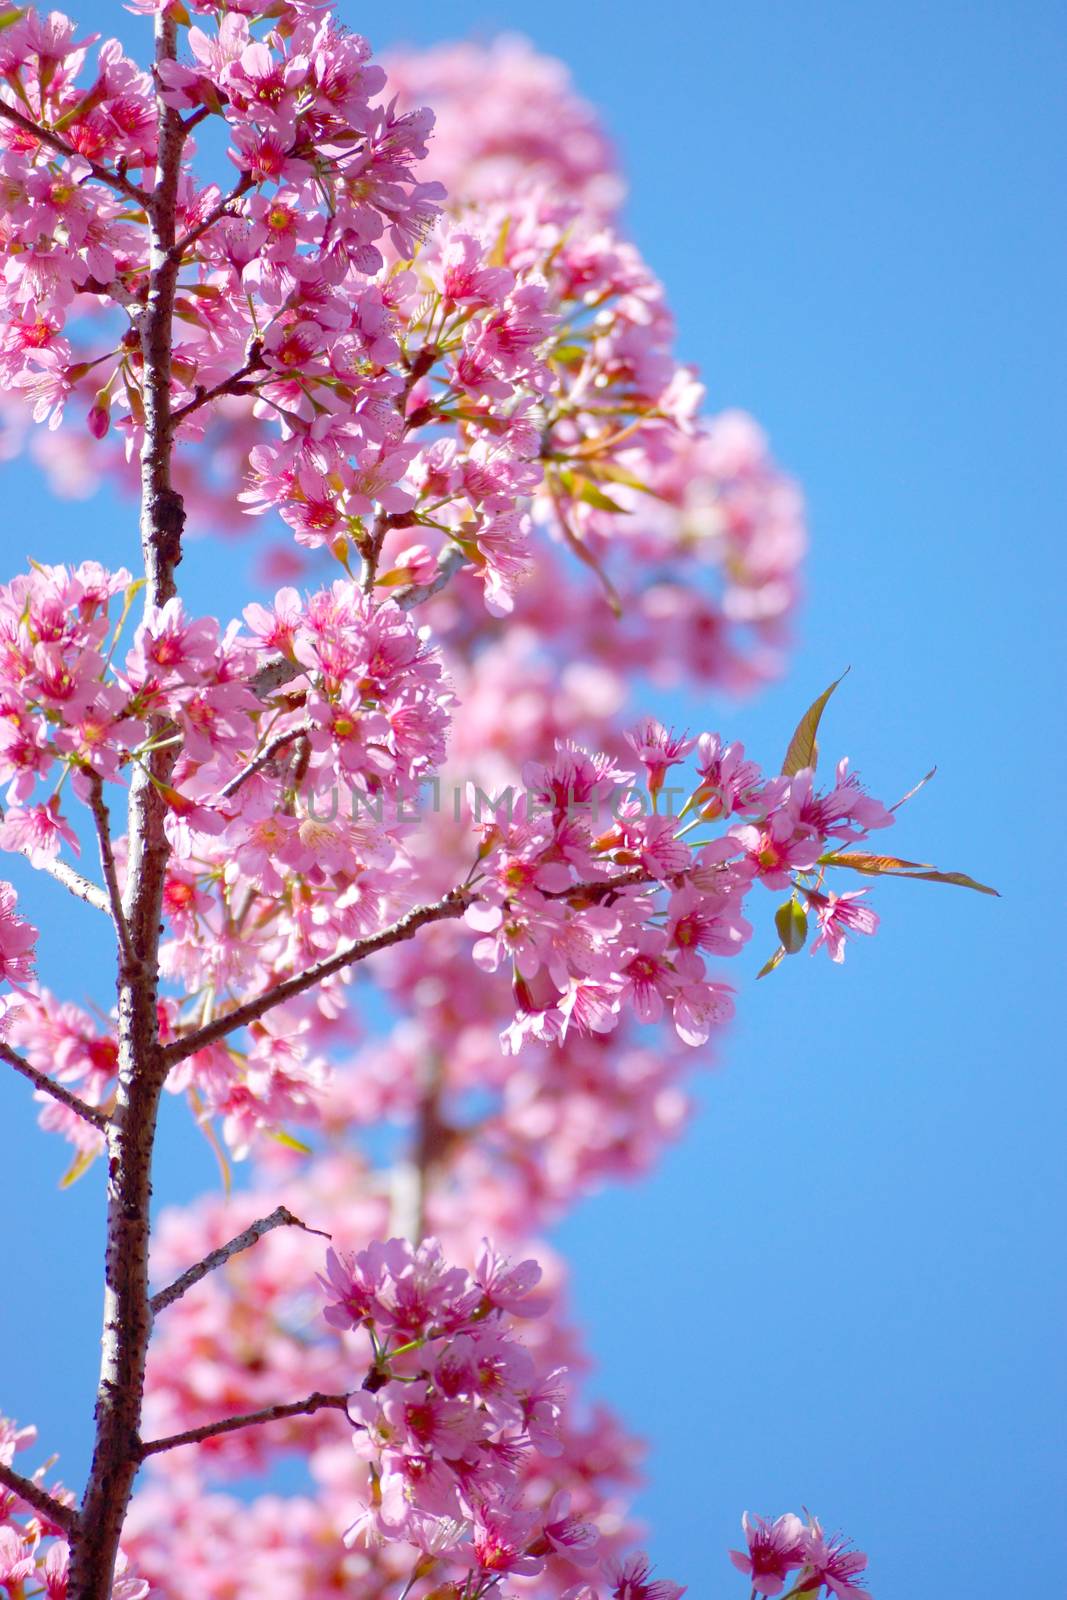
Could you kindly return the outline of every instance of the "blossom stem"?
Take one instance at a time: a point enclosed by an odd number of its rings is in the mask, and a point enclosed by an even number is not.
[[[303,1400],[266,1407],[258,1411],[237,1415],[162,1438],[140,1443],[139,1454],[142,1459],[188,1444],[194,1444],[230,1432],[275,1421],[303,1415],[310,1415],[324,1409],[347,1411],[348,1395],[315,1392]]]
[[[56,1525],[68,1530],[74,1521],[75,1513],[73,1508],[57,1500],[37,1483],[27,1478],[0,1462],[0,1483],[5,1487]]]
[[[328,1239],[332,1236],[322,1230],[311,1228],[281,1204],[270,1215],[256,1221],[228,1242],[211,1252],[200,1261],[188,1269],[166,1288],[154,1295],[149,1303],[153,1316],[173,1303],[211,1272],[221,1266],[233,1256],[253,1246],[267,1233],[280,1226],[292,1226]]]
[[[277,753],[307,733],[309,729],[304,725],[298,725],[276,735],[228,781],[218,793],[216,798],[220,800],[229,798],[241,788],[243,784],[268,765]]]
[[[25,1077],[39,1089],[81,1118],[103,1132],[108,1126],[108,1119],[105,1113],[97,1108],[89,1105],[53,1079],[41,1072],[0,1039],[0,1058]]]

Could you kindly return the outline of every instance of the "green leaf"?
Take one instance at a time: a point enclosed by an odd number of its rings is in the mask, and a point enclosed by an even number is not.
[[[599,461],[596,467],[601,478],[616,482],[646,494],[655,495],[654,491],[634,473],[612,461]]]
[[[600,580],[607,601],[617,619],[621,617],[623,609],[619,594],[608,574],[594,553],[576,533],[569,523],[558,495],[553,493],[553,501],[564,541],[579,560],[593,571]],[[454,535],[455,542],[462,542]]]
[[[594,508],[622,515],[628,514],[624,508],[588,479],[578,477],[578,498]]]
[[[784,946],[780,945],[773,955],[767,961],[757,974],[757,981],[769,974],[778,966],[788,953]]]
[[[287,1148],[301,1154],[309,1155],[313,1153],[311,1146],[298,1139],[284,1129],[280,1128],[271,1130],[271,1137],[277,1142]]]
[[[511,223],[511,214],[505,216],[489,258],[489,265],[495,267],[501,267],[506,266],[507,246]]]
[[[819,865],[845,866],[869,875],[891,874],[907,870],[932,870],[932,864],[908,860],[885,855],[878,855],[861,852],[830,852],[819,858]]]
[[[564,488],[573,498],[598,509],[622,515],[627,514],[625,509],[587,478],[581,474],[569,469],[560,471],[559,477]]]
[[[8,8],[0,11],[0,31],[5,30],[19,21],[25,14],[24,9],[14,8]]]
[[[944,872],[936,870],[917,872],[911,872],[901,875],[914,879],[965,887],[990,896],[1000,897],[1000,892],[994,888],[986,885],[961,872]]]
[[[792,777],[805,768],[816,766],[818,753],[817,734],[822,715],[831,696],[850,669],[846,668],[845,672],[826,689],[812,704],[801,719],[790,741],[782,767],[782,774]]]
[[[99,1152],[94,1149],[79,1153],[61,1179],[59,1186],[60,1190],[65,1190],[73,1186],[89,1169],[93,1164]]]
[[[895,857],[857,852],[835,852],[820,858],[820,865],[844,867],[865,875],[899,877],[917,880],[937,882],[964,887],[999,898],[999,891],[976,880],[964,873],[939,871],[929,863],[917,862]]]
[[[789,955],[795,954],[803,948],[807,938],[808,922],[806,909],[795,896],[782,903],[775,913],[775,925],[785,953]]]

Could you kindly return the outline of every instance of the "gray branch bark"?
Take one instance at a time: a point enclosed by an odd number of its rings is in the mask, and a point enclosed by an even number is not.
[[[233,1256],[253,1246],[267,1233],[280,1226],[294,1226],[306,1232],[330,1239],[330,1234],[309,1227],[282,1205],[268,1216],[256,1221],[224,1245],[211,1252],[200,1261],[180,1275],[173,1283],[153,1296],[149,1304],[153,1316],[173,1303],[211,1272],[223,1265]]]
[[[0,1462],[0,1483],[30,1507],[59,1527],[69,1529],[73,1522],[75,1513],[73,1508],[57,1500],[33,1480],[27,1478]]]
[[[315,1393],[300,1401],[274,1405],[255,1412],[238,1415],[155,1440],[144,1442],[140,1445],[140,1453],[143,1458],[189,1444],[194,1444],[230,1432],[266,1423],[304,1415],[311,1415],[322,1409],[336,1409],[347,1411],[348,1394]]]
[[[108,1125],[108,1118],[101,1109],[89,1105],[58,1082],[41,1072],[4,1042],[0,1040],[0,1058],[32,1083],[37,1088],[90,1124],[104,1132]]]

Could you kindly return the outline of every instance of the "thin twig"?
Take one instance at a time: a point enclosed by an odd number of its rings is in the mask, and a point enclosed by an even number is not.
[[[228,799],[241,788],[243,784],[266,766],[278,752],[308,732],[308,727],[299,725],[276,735],[229,780],[217,794],[216,800]]]
[[[88,166],[94,177],[114,188],[143,207],[148,205],[148,194],[120,174],[105,167],[85,156],[70,145],[60,136],[52,131],[37,124],[6,102],[0,101],[0,116],[17,126],[40,142],[46,144],[66,158],[83,162]]]
[[[116,930],[116,934],[123,959],[128,964],[134,957],[128,928],[123,908],[111,838],[110,817],[103,789],[103,781],[97,773],[89,773],[89,803],[95,826],[102,868],[108,896],[108,909]]]
[[[251,172],[246,171],[228,194],[215,205],[205,218],[191,228],[172,245],[170,252],[172,259],[180,262],[186,250],[219,221],[229,215],[229,207],[242,197],[253,185],[254,181]],[[192,119],[188,119],[183,125],[184,132],[188,132],[194,124]]]
[[[198,1282],[233,1256],[251,1247],[268,1232],[280,1226],[294,1226],[306,1232],[326,1238],[332,1237],[327,1233],[310,1227],[283,1206],[279,1206],[268,1216],[256,1221],[224,1245],[212,1251],[199,1262],[182,1273],[174,1282],[150,1298],[150,1308],[154,1315],[176,1301]]]
[[[101,1131],[107,1128],[109,1119],[103,1111],[88,1104],[36,1068],[0,1039],[0,1058],[44,1092],[71,1111]]]
[[[261,358],[262,345],[256,340],[243,367],[209,389],[197,388],[192,399],[173,411],[173,420],[175,427],[189,414],[225,395],[235,395],[248,392],[248,386],[245,381],[251,374],[265,368]]]
[[[402,588],[393,598],[400,609],[407,611],[441,591],[455,574],[466,562],[466,557],[458,546],[452,545],[441,555],[435,576],[424,584]],[[265,700],[291,682],[307,673],[307,667],[286,657],[278,656],[267,661],[250,679],[248,686],[258,699]]]
[[[159,1439],[141,1442],[139,1454],[142,1459],[183,1445],[199,1443],[216,1436],[248,1427],[297,1416],[313,1414],[323,1409],[347,1410],[348,1395],[315,1392],[303,1400],[271,1406],[258,1411],[235,1416]]]
[[[288,978],[195,1031],[177,1039],[165,1049],[164,1058],[169,1067],[253,1021],[278,1005],[303,993],[333,975],[379,951],[410,938],[426,924],[462,916],[473,895],[467,885],[458,885],[435,903],[415,907],[379,933],[353,943],[301,973]]]
[[[75,1515],[74,1508],[66,1505],[56,1499],[35,1482],[27,1478],[0,1462],[0,1483],[56,1525],[65,1529],[71,1526]]]
[[[59,858],[40,858],[31,864],[49,875],[79,899],[110,916],[110,908],[106,892],[98,885],[86,878],[70,865]]]
[[[138,315],[143,308],[143,303],[140,297],[128,290],[118,277],[106,281],[93,277],[82,280],[79,292],[109,297],[132,312],[135,307]],[[96,359],[105,360],[107,356]]]
[[[655,884],[661,881],[643,867],[636,866],[609,879],[580,882],[558,891],[545,891],[545,899],[568,899],[578,894],[586,899],[602,899],[619,890],[634,886]]]

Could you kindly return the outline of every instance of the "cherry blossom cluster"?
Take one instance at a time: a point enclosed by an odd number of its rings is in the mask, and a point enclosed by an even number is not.
[[[519,1464],[530,1450],[550,1459],[563,1453],[559,1424],[564,1398],[559,1372],[540,1372],[511,1329],[511,1319],[542,1315],[548,1304],[534,1294],[542,1272],[533,1260],[512,1266],[486,1245],[472,1275],[446,1264],[436,1241],[427,1240],[416,1251],[407,1240],[393,1240],[348,1257],[328,1256],[326,1319],[336,1326],[366,1331],[375,1357],[370,1376],[347,1401],[357,1454],[369,1461],[371,1493],[345,1538],[400,1539],[424,1553],[428,1567],[443,1559],[468,1563],[461,1587],[471,1596],[486,1593],[505,1577],[538,1575],[552,1556],[581,1570],[597,1564],[597,1529],[571,1513],[569,1496],[558,1493],[536,1510],[520,1500]],[[618,1594],[630,1578],[622,1567],[608,1576]]]
[[[28,1592],[44,1596],[46,1600],[67,1600],[70,1548],[66,1537],[68,1518],[56,1522],[45,1505],[31,1503],[0,1481],[0,1588],[6,1592],[7,1600],[22,1600]],[[36,1440],[36,1428],[20,1426],[0,1415],[0,1468],[12,1466],[18,1453],[30,1448]],[[148,1582],[129,1571],[126,1553],[120,1553],[111,1593],[111,1600],[146,1600],[151,1591]],[[74,1495],[59,1482],[46,1483],[45,1469],[39,1469],[29,1481],[60,1508],[73,1509]]]
[[[152,747],[162,722],[182,754],[166,798],[176,818],[214,834],[239,814],[249,818],[250,842],[291,868],[299,865],[283,824],[262,842],[254,834],[256,779],[275,754],[302,742],[302,770],[323,784],[358,782],[363,789],[397,796],[410,793],[443,756],[448,699],[438,658],[395,604],[373,604],[351,583],[341,581],[303,602],[293,590],[281,592],[272,611],[249,607],[251,632],[188,616],[178,598],[148,610],[119,666],[113,659],[130,597],[130,576],[85,563],[80,568],[40,567],[0,588],[0,695],[5,711],[0,773],[11,805],[5,816],[0,844],[38,858],[55,856],[62,842],[79,847],[55,793],[46,801],[24,805],[58,764],[81,799],[89,794],[92,780],[120,780]],[[265,646],[281,652],[300,688],[281,700],[259,698],[248,685]],[[125,592],[128,604],[116,620],[112,600]],[[275,874],[266,887],[280,887]]]
[[[108,1111],[112,1105],[118,1053],[113,1031],[79,1005],[61,1000],[43,987],[30,992],[23,990],[11,998],[1,1024],[3,1037],[20,1050],[33,1067],[75,1092],[83,1105]],[[39,1089],[36,1096],[41,1103],[40,1127],[62,1134],[74,1147],[77,1159],[85,1159],[103,1150],[103,1131]]]
[[[63,782],[100,817],[105,784],[120,783],[160,740],[181,746],[173,783],[166,786],[174,850],[163,906],[174,936],[163,950],[164,969],[189,995],[220,994],[297,962],[305,964],[375,926],[406,894],[402,838],[368,821],[321,825],[307,812],[298,816],[291,792],[296,772],[309,786],[404,798],[443,757],[449,698],[438,657],[399,607],[369,600],[348,580],[303,600],[284,590],[271,610],[249,607],[249,631],[187,616],[177,599],[143,617],[121,659],[116,653],[131,577],[85,564],[77,569],[39,567],[0,589],[0,696],[4,709],[0,772],[11,802],[0,828],[0,847],[25,852],[35,864],[54,865],[64,844],[78,852],[79,838],[62,800]],[[171,1081],[175,1092],[195,1085],[205,1112],[224,1116],[232,1144],[245,1148],[250,1128],[301,1114],[324,1068],[299,1041],[311,1028],[307,1005],[266,1019],[239,1063],[227,1049],[202,1054]],[[76,1082],[90,1105],[106,1103],[116,1065],[116,1051],[75,1008],[57,1007],[43,996],[19,1009],[11,1035],[63,1081]],[[23,987],[29,975],[34,931],[16,916],[10,889],[0,909],[5,977]],[[248,687],[261,658],[283,662],[289,677],[284,694],[260,697]],[[43,1116],[84,1148],[99,1144],[99,1135],[60,1106],[49,1105]],[[178,1002],[166,1000],[163,1020],[176,1021]],[[117,882],[123,871],[121,840],[115,842]],[[330,1005],[321,995],[309,1002],[312,1013]],[[49,797],[37,797],[59,770]]]
[[[708,419],[690,416],[685,428],[655,428],[656,409],[648,409],[645,426],[619,441],[625,418],[613,429],[580,422],[584,448],[539,498],[544,525],[558,529],[555,507],[600,560],[610,551],[611,591],[599,598],[569,563],[564,583],[551,547],[540,549],[537,569],[517,598],[521,614],[568,659],[605,653],[607,604],[613,598],[624,614],[610,632],[613,661],[669,680],[687,672],[742,689],[776,669],[783,628],[798,596],[797,570],[806,545],[799,488],[776,469],[757,424],[736,410]],[[612,402],[619,400],[618,368],[591,373],[596,346],[581,360],[585,325],[603,342],[638,316],[621,341],[664,357],[669,324],[661,289],[620,235],[617,212],[625,189],[612,152],[591,109],[575,95],[562,64],[538,55],[521,39],[505,38],[486,45],[465,44],[388,57],[390,80],[408,106],[429,100],[437,117],[429,167],[448,189],[450,213],[466,229],[487,217],[512,219],[497,252],[513,256],[516,220],[526,236],[518,248],[532,261],[541,243],[544,275],[560,299],[562,317],[558,359],[549,354],[567,401],[574,390],[603,383]],[[614,301],[620,252],[638,274],[637,297]],[[558,273],[551,246],[551,220],[573,219],[557,249],[573,269]],[[702,393],[690,375],[678,372],[673,388],[694,407]],[[641,299],[660,307],[646,326]],[[596,436],[615,448],[590,451]],[[578,498],[568,493],[576,476]]]
[[[752,1593],[771,1597],[781,1595],[791,1579],[790,1594],[810,1596],[814,1600],[825,1592],[826,1600],[869,1600],[869,1592],[860,1578],[868,1563],[865,1553],[853,1550],[841,1535],[826,1536],[818,1520],[810,1515],[803,1521],[790,1512],[771,1521],[745,1514],[742,1523],[747,1545],[745,1552],[732,1550],[729,1556],[735,1567],[751,1581]]]
[[[295,1230],[278,1230],[196,1286],[161,1317],[149,1368],[145,1430],[159,1436],[209,1426],[230,1414],[253,1412],[277,1399],[337,1386],[342,1372],[367,1372],[374,1354],[366,1334],[321,1325],[306,1290],[319,1252],[315,1239]],[[555,1420],[557,1450],[550,1457],[531,1447],[510,1463],[524,1502],[545,1509],[555,1497],[569,1496],[570,1514],[596,1529],[602,1565],[621,1561],[637,1537],[625,1504],[636,1480],[637,1448],[605,1408],[581,1403],[579,1380],[589,1362],[561,1317],[561,1269],[546,1244],[530,1244],[521,1199],[501,1172],[494,1183],[467,1181],[456,1191],[428,1175],[428,1227],[446,1239],[449,1257],[474,1263],[483,1254],[475,1229],[486,1220],[508,1239],[508,1254],[519,1260],[533,1247],[544,1267],[548,1312],[523,1325],[522,1341],[538,1373],[568,1371],[557,1380],[566,1402]],[[320,1510],[310,1524],[300,1502],[274,1503],[276,1521],[287,1529],[286,1559],[297,1565],[322,1561],[310,1528],[321,1542],[328,1528],[338,1545],[358,1503],[373,1505],[371,1462],[352,1449],[351,1427],[337,1410],[326,1409],[208,1438],[195,1449],[152,1457],[169,1476],[136,1501],[129,1548],[140,1569],[166,1594],[187,1553],[196,1568],[210,1557],[191,1511],[193,1504],[213,1504],[203,1477],[263,1470],[278,1452],[305,1451]],[[308,1219],[329,1218],[338,1237],[372,1239],[387,1236],[397,1199],[387,1173],[374,1171],[339,1147],[340,1132],[329,1126],[330,1152],[298,1175],[295,1154],[278,1145],[257,1154],[257,1165],[274,1169],[269,1180]],[[166,1282],[263,1210],[263,1195],[254,1193],[165,1214],[153,1254],[154,1276]],[[347,1570],[367,1583],[367,1592],[396,1594],[421,1554],[393,1537],[384,1544],[350,1546]],[[210,1538],[213,1571],[240,1570],[247,1532],[236,1526]],[[560,1553],[550,1558],[534,1592],[556,1600],[577,1578]],[[247,1579],[249,1596],[256,1592],[255,1562]],[[465,1281],[472,1286],[479,1274],[476,1266]]]
[[[355,302],[351,331],[331,370],[336,384],[357,373],[366,331],[374,344],[375,293],[359,316],[362,291],[384,260],[378,243],[388,233],[391,247],[406,255],[433,220],[440,187],[415,183],[410,166],[424,154],[430,116],[371,105],[385,83],[363,40],[306,7],[287,6],[288,24],[260,39],[247,15],[214,7],[211,31],[189,28],[190,65],[162,64],[164,104],[190,112],[185,120],[186,162],[179,198],[178,258],[187,270],[178,307],[189,333],[174,351],[173,371],[191,410],[200,397],[248,364],[269,374],[271,402],[280,415],[290,398],[286,376],[314,328],[334,346],[338,301],[347,292]],[[57,423],[71,390],[91,376],[90,431],[101,436],[115,419],[135,444],[143,423],[143,365],[136,335],[147,284],[149,232],[130,204],[146,206],[147,194],[130,175],[150,181],[157,154],[157,106],[152,81],[109,40],[100,47],[94,77],[80,82],[93,40],[75,40],[76,27],[58,11],[43,20],[31,9],[5,29],[1,61],[4,182],[4,380],[29,392],[37,418]],[[196,124],[211,115],[225,119],[236,177],[229,189],[196,183],[188,163]],[[127,312],[128,331],[118,328],[89,363],[73,361],[63,326],[87,295],[90,308],[116,304]],[[254,295],[232,294],[248,268]],[[303,314],[285,307],[297,283]],[[318,322],[312,308],[322,299],[335,303]],[[261,287],[253,261],[261,256],[266,269]]]
[[[608,1574],[624,1572],[635,1537],[622,1494],[635,1483],[636,1448],[602,1406],[580,1406],[576,1381],[588,1362],[559,1318],[560,1270],[545,1246],[537,1250],[548,1269],[543,1280],[531,1262],[512,1268],[476,1240],[474,1215],[462,1208],[437,1212],[457,1256],[474,1264],[468,1273],[447,1267],[432,1244],[416,1252],[400,1241],[331,1260],[326,1323],[306,1290],[320,1248],[308,1233],[278,1229],[166,1310],[150,1362],[146,1433],[164,1435],[258,1408],[278,1396],[338,1387],[339,1373],[354,1373],[360,1385],[345,1411],[331,1408],[209,1437],[195,1448],[153,1455],[154,1479],[136,1498],[126,1542],[132,1559],[163,1596],[175,1592],[175,1574],[203,1570],[209,1594],[242,1573],[240,1594],[256,1595],[266,1575],[245,1520],[226,1515],[230,1500],[207,1487],[210,1476],[262,1470],[282,1451],[306,1451],[316,1499],[259,1499],[249,1514],[251,1530],[276,1525],[267,1542],[287,1574],[342,1570],[368,1594],[395,1595],[420,1567],[419,1597],[477,1572],[474,1538],[481,1523],[504,1536],[491,1511],[510,1506],[508,1525],[516,1535],[522,1506],[536,1514],[526,1544],[537,1544],[545,1522],[557,1542],[540,1551],[539,1570],[515,1578],[515,1593],[554,1599],[592,1581],[609,1600]],[[387,1235],[389,1207],[359,1163],[337,1152],[285,1187],[306,1216],[330,1215],[339,1234],[364,1238]],[[164,1214],[153,1271],[164,1280],[222,1241],[235,1223],[255,1215],[255,1194]],[[449,1382],[439,1436],[422,1440],[416,1397],[434,1407],[434,1374]],[[454,1380],[473,1352],[479,1355],[481,1378],[477,1404]],[[452,1512],[440,1527],[419,1507],[443,1493]],[[480,1495],[478,1518],[455,1517],[454,1495]],[[553,1376],[527,1427],[521,1413],[544,1374]],[[506,1220],[487,1198],[477,1214]],[[453,1450],[470,1431],[465,1465]],[[428,1455],[440,1469],[427,1476],[418,1465]],[[355,1516],[363,1533],[341,1543]],[[522,1440],[503,1452],[498,1437]],[[400,1509],[397,1526],[382,1508]],[[353,1328],[361,1311],[374,1321]],[[412,1543],[409,1522],[422,1532]],[[389,1440],[378,1434],[396,1422]]]
[[[246,610],[247,629],[186,615],[179,599],[147,612],[121,658],[117,647],[131,591],[130,574],[86,566],[36,569],[0,590],[1,692],[8,711],[0,772],[13,802],[0,828],[0,844],[47,865],[79,839],[60,801],[64,776],[100,822],[104,791],[163,742],[179,750],[166,790],[173,853],[164,894],[163,971],[185,995],[161,1001],[165,1038],[178,1039],[193,1019],[335,953],[407,907],[415,873],[408,844],[419,817],[402,811],[444,759],[450,693],[439,657],[400,606],[368,596],[350,579],[303,599],[293,588]],[[532,1036],[546,1044],[612,1033],[627,1010],[642,1024],[668,1014],[684,1043],[698,1046],[732,1011],[731,990],[706,973],[705,957],[738,954],[752,932],[742,907],[754,883],[785,890],[817,915],[820,944],[840,960],[846,933],[874,931],[875,917],[857,895],[824,889],[826,852],[892,820],[841,764],[832,788],[820,793],[809,768],[771,779],[715,734],[689,739],[648,721],[629,737],[644,776],[564,740],[547,763],[527,763],[518,803],[501,805],[473,836],[452,841],[478,968],[511,970],[517,1013],[503,1040],[513,1054]],[[340,1013],[339,978],[269,1011],[239,1047],[223,1037],[190,1054],[169,1078],[172,1092],[189,1092],[200,1116],[220,1116],[229,1146],[243,1155],[258,1129],[315,1119],[327,1071],[322,1035]],[[60,1077],[79,1082],[90,1105],[106,1105],[117,1057],[110,1041],[98,1039],[56,1052],[70,1019],[41,1002],[22,1008],[15,1034],[34,1061],[61,1061]],[[43,1113],[84,1151],[101,1141],[60,1105]],[[696,773],[689,784],[669,787],[665,776],[696,750]],[[34,797],[58,767],[62,777],[47,800]],[[315,796],[331,793],[334,812],[324,817]],[[117,888],[124,868],[122,841],[115,842]]]
[[[17,894],[10,883],[0,880],[0,981],[20,989],[34,977],[34,952],[38,931],[17,912]]]
[[[401,91],[427,76],[446,108],[440,171],[453,185],[449,226],[427,233],[445,190],[414,175],[433,119],[408,99],[375,105],[386,81],[361,38],[338,29],[318,6],[282,6],[273,32],[247,11],[202,5],[206,25],[187,29],[188,60],[163,62],[164,100],[183,117],[172,401],[183,447],[175,479],[190,503],[218,525],[241,497],[248,511],[277,510],[305,551],[325,550],[386,586],[431,576],[437,556],[465,554],[494,613],[516,606],[569,653],[599,651],[615,610],[624,616],[612,645],[621,666],[638,663],[666,678],[685,663],[698,675],[744,688],[775,670],[805,541],[800,495],[772,464],[758,429],[739,413],[699,422],[700,385],[670,355],[672,328],[662,289],[612,220],[621,189],[604,137],[553,64],[516,44],[440,62],[401,61]],[[140,440],[144,378],[139,332],[147,280],[145,196],[130,174],[151,178],[157,115],[151,81],[107,41],[96,82],[78,88],[89,46],[57,12],[44,25],[31,10],[5,33],[7,79],[0,79],[0,134],[24,204],[12,208],[8,269],[33,304],[16,303],[0,346],[10,387],[28,391],[36,417],[57,425],[68,397],[82,397],[89,426],[54,458],[67,484],[91,469],[83,447],[117,427],[132,454]],[[237,177],[203,184],[194,173],[195,129],[209,120],[224,122]],[[489,85],[473,107],[456,103],[457,85],[476,66]],[[474,584],[460,581],[454,602],[477,625]],[[478,177],[484,156],[498,176],[488,188]],[[54,212],[38,227],[43,184]],[[523,117],[509,98],[521,80]],[[517,195],[502,175],[523,172]]]
[[[443,183],[449,195],[473,204],[499,202],[536,187],[547,188],[563,199],[580,201],[585,213],[611,219],[626,195],[615,152],[595,109],[577,95],[564,62],[541,55],[521,36],[505,35],[485,43],[467,41],[445,44],[419,51],[392,51],[383,58],[391,89],[402,106],[432,105],[435,119],[432,159],[433,176]]]
[[[652,1168],[665,1146],[682,1134],[691,1102],[684,1081],[693,1067],[708,1065],[708,1050],[693,1052],[666,1031],[654,1040],[642,1039],[633,1015],[621,1015],[611,1035],[569,1029],[563,1037],[534,1042],[515,1058],[501,1052],[500,1023],[514,1007],[511,970],[486,973],[471,964],[469,938],[456,926],[428,929],[418,947],[399,947],[382,967],[381,981],[398,1020],[387,1035],[374,1037],[348,1053],[331,1077],[320,1106],[324,1129],[357,1133],[386,1121],[411,1130],[428,1177],[428,1223],[437,1234],[447,1225],[446,1196],[480,1195],[480,1204],[496,1208],[495,1233],[505,1224],[515,1233],[552,1223],[582,1196],[612,1180],[633,1179]]]
[[[787,890],[819,907],[820,937],[837,957],[845,933],[874,931],[853,899],[824,894],[820,886],[834,842],[857,842],[894,819],[840,763],[831,789],[818,792],[812,767],[769,779],[735,746],[710,733],[693,740],[649,721],[630,737],[646,777],[646,791],[635,791],[635,773],[572,746],[560,746],[553,761],[526,769],[527,792],[486,828],[478,899],[466,910],[467,923],[484,935],[473,950],[475,963],[493,971],[505,961],[513,970],[518,1015],[503,1037],[506,1048],[517,1052],[527,1038],[564,1039],[570,1029],[594,1035],[613,1032],[622,1010],[631,1008],[640,1022],[655,1022],[668,1012],[683,1043],[700,1046],[734,1008],[729,988],[706,976],[705,954],[735,955],[753,933],[741,910],[753,884]],[[661,810],[658,801],[687,794],[687,784],[667,790],[665,776],[697,748],[696,780],[679,812]],[[730,822],[724,834],[714,839],[687,838],[722,819]]]

